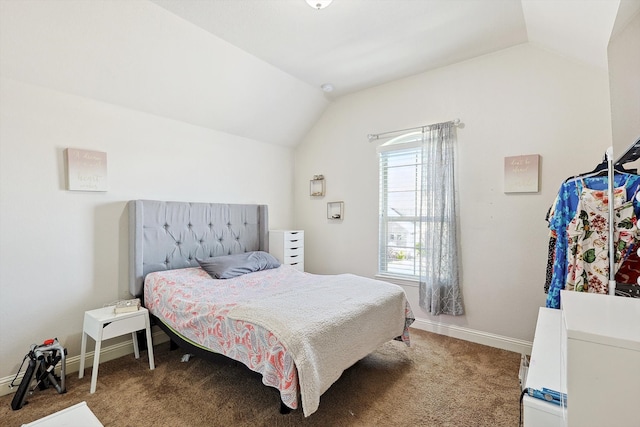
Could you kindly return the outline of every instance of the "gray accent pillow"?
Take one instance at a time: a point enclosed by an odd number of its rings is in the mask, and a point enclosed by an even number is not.
[[[218,256],[197,260],[201,267],[214,279],[228,279],[252,272],[276,268],[281,264],[269,253],[262,251],[251,252],[222,256]]]

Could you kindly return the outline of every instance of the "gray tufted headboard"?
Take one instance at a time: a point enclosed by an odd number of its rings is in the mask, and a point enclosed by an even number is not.
[[[199,266],[196,259],[260,250],[268,251],[268,210],[266,205],[234,204],[219,204],[133,200],[128,203],[129,213],[130,255],[130,272],[129,289],[132,295],[139,297],[143,291],[144,276],[149,273],[157,271],[193,267]]]

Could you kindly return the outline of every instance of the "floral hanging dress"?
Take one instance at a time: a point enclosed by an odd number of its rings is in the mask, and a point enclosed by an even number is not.
[[[582,189],[579,193],[579,202],[575,216],[567,227],[568,249],[568,271],[565,289],[583,292],[600,293],[608,293],[609,273],[609,247],[608,243],[609,231],[608,190],[594,190],[587,188],[582,179]],[[627,201],[625,185],[614,189],[614,222],[615,269],[618,269],[635,244],[638,229],[633,204],[637,189],[631,200]]]

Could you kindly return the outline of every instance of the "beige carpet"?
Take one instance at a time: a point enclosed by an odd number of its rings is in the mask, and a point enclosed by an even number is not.
[[[89,394],[91,370],[87,369],[84,379],[77,379],[77,372],[67,376],[67,393],[59,396],[52,387],[27,397],[28,404],[16,412],[10,409],[11,395],[0,397],[0,425],[8,427],[18,426],[85,400],[89,407],[105,426],[198,426],[513,426],[518,426],[519,413],[518,354],[422,331],[412,328],[412,347],[408,348],[400,342],[390,342],[349,369],[321,398],[319,410],[306,419],[299,409],[285,415],[279,414],[279,396],[276,390],[261,384],[261,377],[242,365],[220,356],[213,362],[195,358],[186,363],[181,362],[183,350],[170,351],[168,342],[155,347],[156,370],[150,372],[145,350],[138,361],[131,355],[100,364],[96,394]]]

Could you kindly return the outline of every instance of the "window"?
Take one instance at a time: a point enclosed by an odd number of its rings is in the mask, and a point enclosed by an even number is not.
[[[456,121],[452,121],[421,127],[422,132],[409,133],[388,141],[379,148],[380,190],[379,274],[390,275],[419,282],[420,306],[433,315],[444,314],[459,315],[464,313],[458,277],[458,267],[454,165],[456,140]]]
[[[380,213],[379,260],[379,273],[418,279],[420,272],[422,250],[423,242],[420,238],[421,220],[420,192],[422,187],[422,163],[421,132],[413,132],[390,140],[379,148],[380,174]]]

